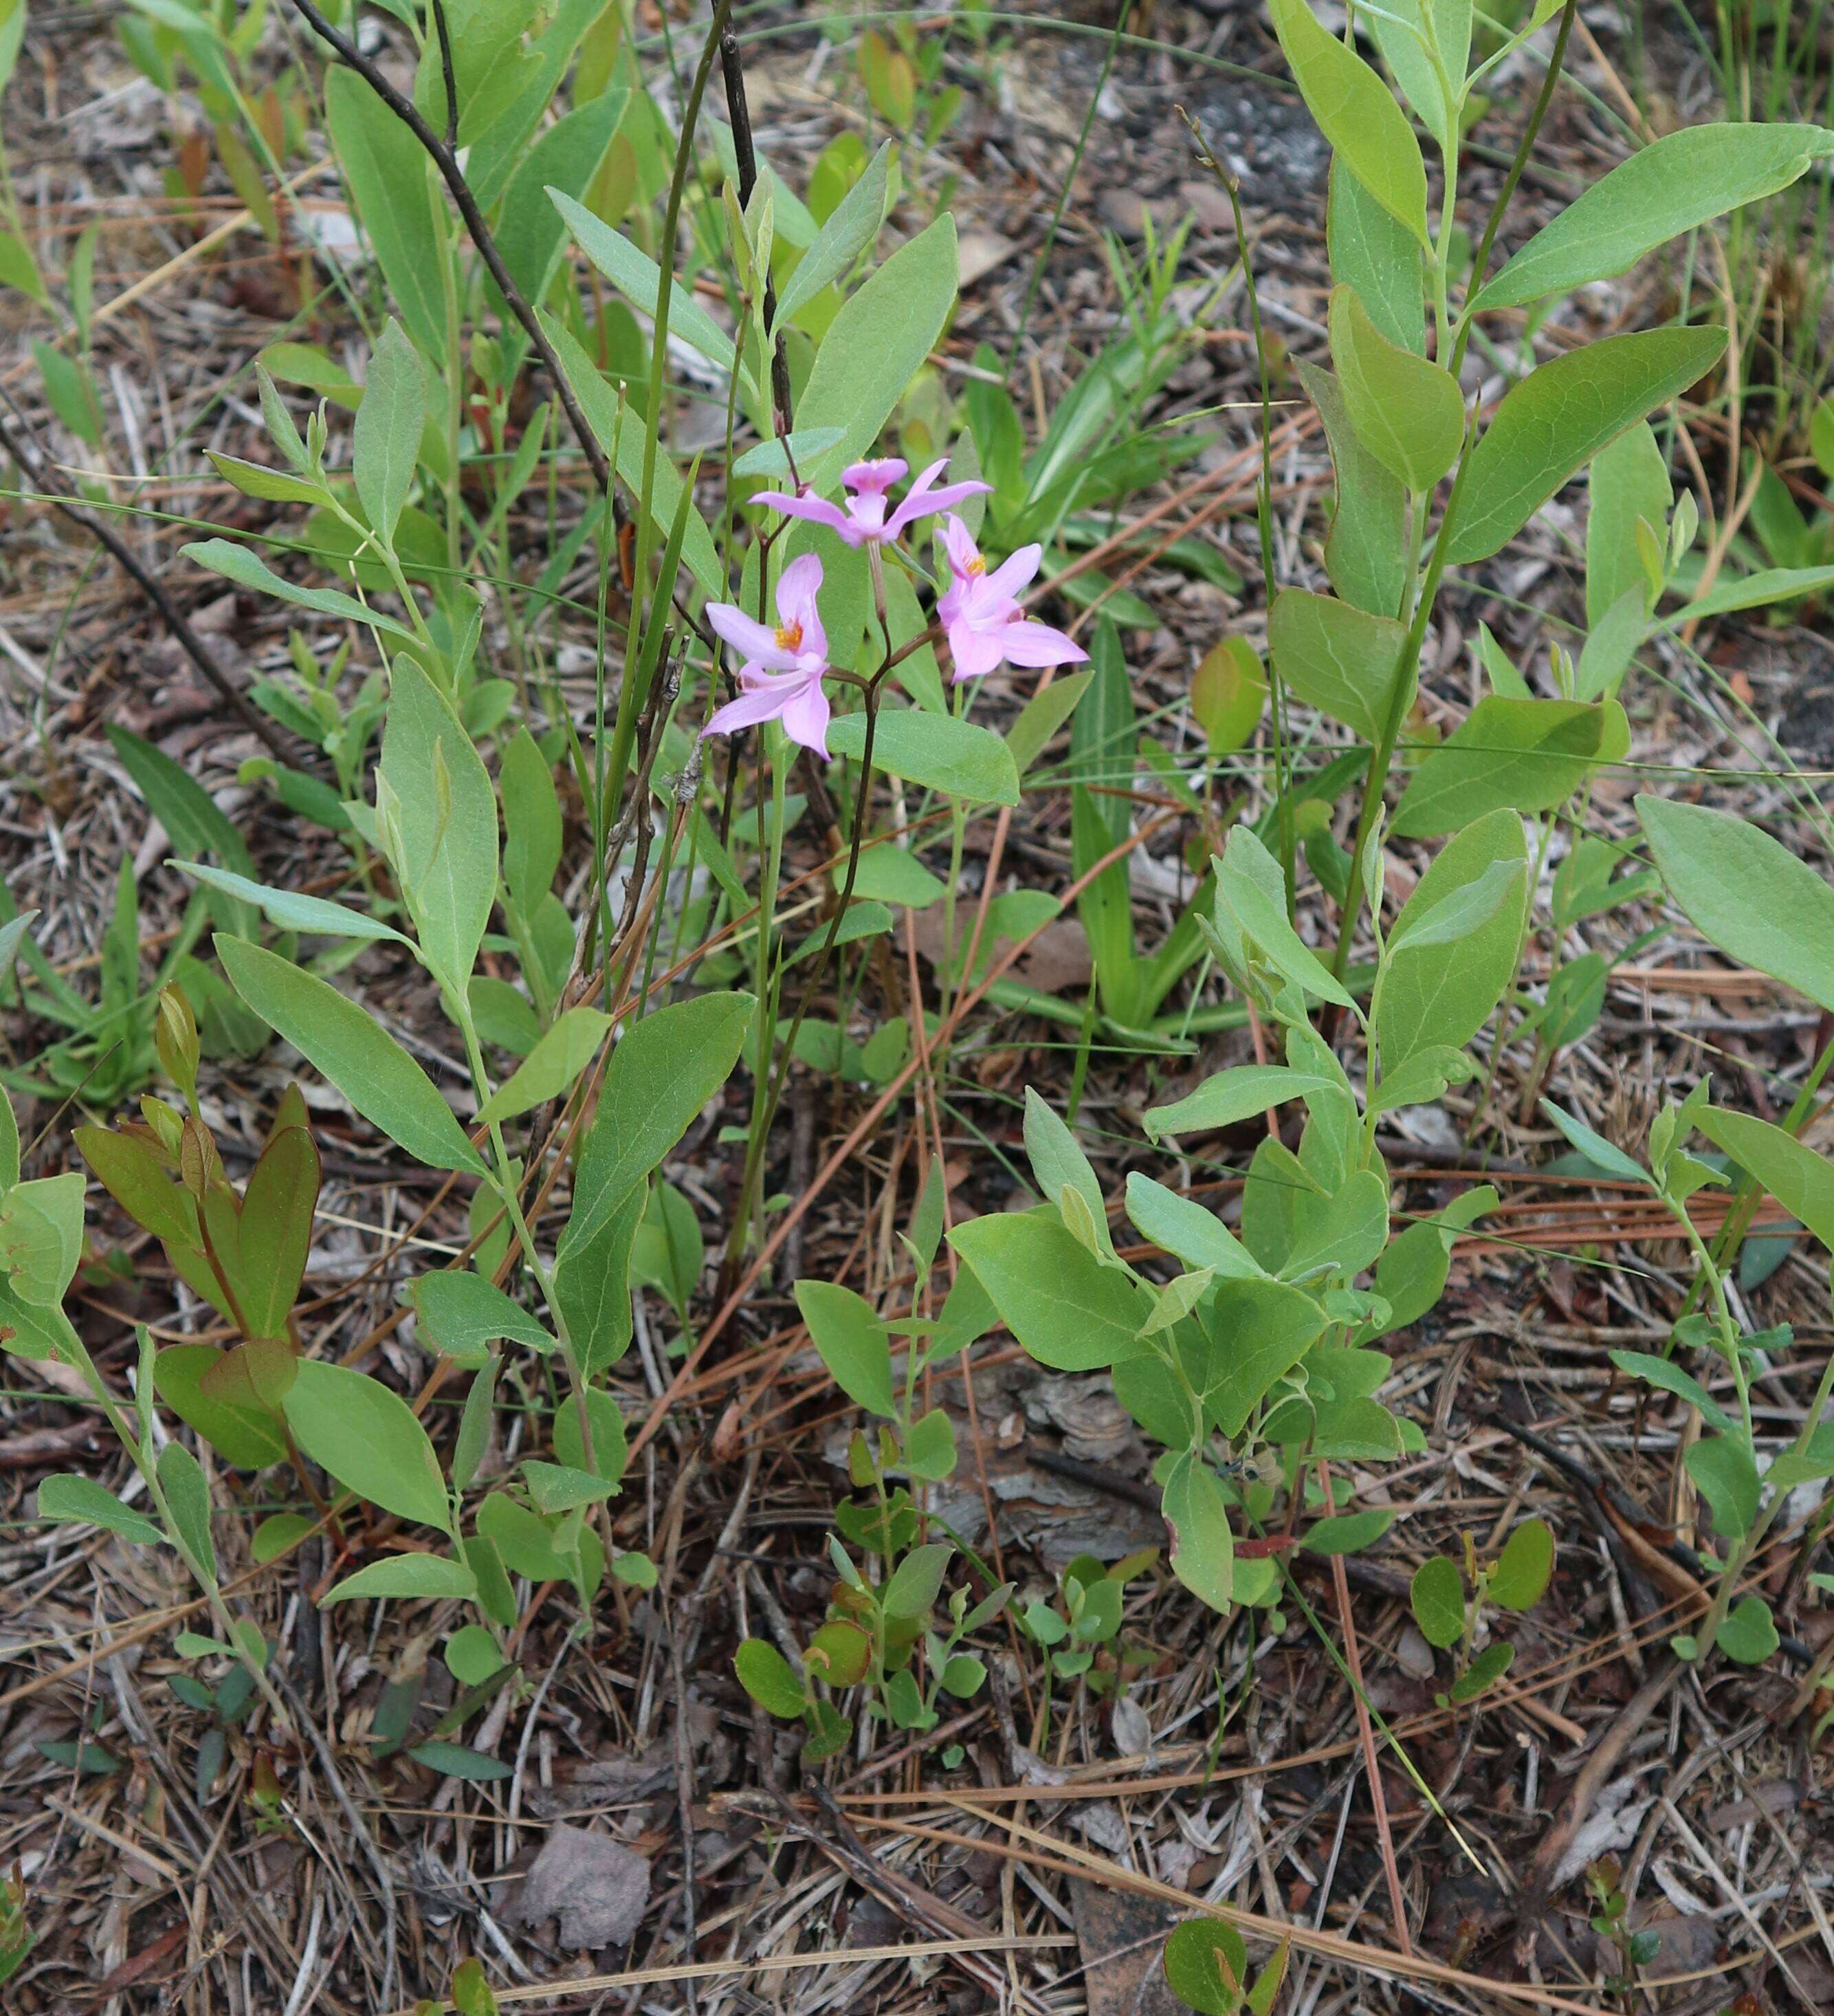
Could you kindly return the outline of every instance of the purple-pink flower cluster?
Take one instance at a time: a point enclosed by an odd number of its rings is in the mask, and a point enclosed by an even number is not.
[[[923,470],[894,506],[890,492],[908,471],[902,459],[886,458],[858,463],[843,470],[844,506],[815,496],[805,485],[798,493],[759,492],[755,501],[829,528],[854,549],[892,542],[918,518],[945,512],[943,539],[950,575],[937,610],[949,645],[955,681],[984,675],[1003,663],[1034,668],[1081,661],[1088,654],[1065,633],[1025,616],[1017,597],[1038,572],[1042,549],[1035,542],[1016,551],[992,571],[952,506],[991,489],[984,481],[969,481],[936,487],[946,463],[938,460]],[[828,672],[827,642],[816,603],[824,573],[819,556],[805,553],[787,566],[777,587],[777,625],[761,624],[732,603],[709,603],[707,616],[716,633],[741,656],[739,697],[715,711],[703,733],[726,733],[775,718],[790,739],[828,759],[827,730],[832,711],[821,682]]]

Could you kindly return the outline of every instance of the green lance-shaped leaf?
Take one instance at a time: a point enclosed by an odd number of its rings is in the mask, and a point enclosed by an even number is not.
[[[527,60],[519,68],[521,81],[512,98],[474,109],[471,118],[488,120],[476,133],[462,130],[462,140],[468,147],[465,171],[478,201],[487,211],[494,206],[518,163],[527,159],[527,143],[549,109],[566,69],[586,32],[603,12],[590,0],[558,0],[555,6],[538,10],[512,5],[507,10],[519,34],[531,20],[545,19],[546,25],[529,37]],[[427,51],[430,80],[439,73],[436,49]],[[586,67],[583,63],[575,94],[586,99]],[[605,73],[602,68],[594,75],[592,89],[600,88]],[[466,98],[465,85],[460,83],[462,108]]]
[[[1675,1395],[1699,1409],[1706,1424],[1723,1434],[1732,1432],[1734,1424],[1732,1417],[1697,1380],[1669,1361],[1651,1354],[1624,1350],[1612,1350],[1608,1355],[1617,1369]]]
[[[1350,421],[1341,386],[1333,373],[1307,360],[1295,360],[1295,367],[1323,425],[1333,469],[1333,502],[1324,558],[1331,585],[1344,603],[1377,617],[1391,620],[1402,599],[1407,571],[1406,488],[1365,448]],[[1355,701],[1360,718],[1368,718],[1372,710],[1366,698]],[[1388,662],[1391,672],[1399,648],[1399,628]]]
[[[319,1360],[302,1359],[284,1400],[288,1425],[300,1449],[341,1485],[384,1510],[425,1525],[449,1531],[451,1515],[440,1464],[425,1431],[405,1401],[378,1381],[349,1368]]]
[[[654,319],[660,285],[660,270],[653,260],[563,189],[550,187],[546,193],[573,237],[599,272],[645,317]],[[731,372],[737,367],[732,340],[699,304],[690,289],[672,287],[669,303],[669,334],[699,351],[723,370]]]
[[[742,1642],[735,1655],[735,1668],[743,1686],[750,1697],[770,1713],[787,1720],[799,1718],[808,1704],[807,1692],[782,1654],[765,1640],[750,1638]]]
[[[704,994],[645,1016],[610,1053],[596,1114],[574,1178],[574,1208],[559,1240],[559,1261],[584,1247],[687,1132],[689,1122],[720,1088],[736,1063],[756,1003],[749,994]]]
[[[1327,212],[1327,253],[1332,279],[1354,287],[1376,325],[1391,343],[1421,355],[1425,354],[1425,270],[1421,246],[1411,233],[1376,201],[1354,175],[1334,158],[1330,168]]]
[[[645,432],[641,414],[626,410],[616,391],[564,322],[540,310],[540,322],[553,345],[564,376],[599,446],[614,463],[617,473],[633,499],[642,498]],[[710,530],[688,501],[681,552],[684,563],[707,593],[716,596],[726,592],[727,585]],[[651,482],[650,519],[656,531],[666,541],[682,510],[688,488],[668,455],[657,455]]]
[[[1594,183],[1516,254],[1483,288],[1470,305],[1474,312],[1510,308],[1624,273],[1647,252],[1718,215],[1773,194],[1798,179],[1813,162],[1834,153],[1834,130],[1803,124],[1710,123],[1685,128],[1657,139]]]
[[[881,1600],[886,1615],[912,1621],[927,1617],[940,1595],[943,1576],[955,1550],[947,1543],[931,1543],[914,1548],[904,1557],[885,1583]]]
[[[505,837],[502,869],[512,902],[527,915],[531,915],[551,887],[562,859],[565,827],[551,767],[528,729],[521,727],[502,751],[499,783],[503,806]]]
[[[439,363],[445,364],[444,267],[448,255],[444,225],[429,182],[429,164],[413,136],[360,76],[335,64],[325,78],[327,121],[334,157],[350,188],[392,298],[419,347]]]
[[[1429,866],[1396,921],[1383,967],[1374,1017],[1384,1082],[1416,1054],[1441,1046],[1460,1050],[1487,1021],[1513,975],[1528,903],[1528,856],[1522,820],[1509,810],[1500,809],[1475,822],[1446,844]],[[1509,900],[1466,936],[1453,956],[1420,938],[1411,950],[1408,945],[1435,913],[1483,882],[1499,864],[1507,864],[1516,877]]]
[[[1055,1201],[1066,1184],[1073,1189],[1088,1208],[1089,1216],[1106,1243],[1106,1205],[1100,1183],[1071,1129],[1033,1087],[1026,1092],[1023,1137],[1030,1166],[1041,1197]]]
[[[867,452],[938,340],[954,307],[959,279],[955,218],[946,213],[896,252],[847,300],[823,337],[807,387],[797,402],[798,427],[839,427],[842,435],[802,473],[818,491],[834,484],[841,469]]]
[[[496,894],[498,861],[498,801],[484,763],[448,697],[413,660],[404,657],[396,661],[383,734],[379,775],[391,795],[400,845],[396,868],[428,965],[455,997],[466,987]]]
[[[1343,724],[1372,745],[1380,740],[1390,701],[1390,689],[1406,633],[1399,622],[1346,601],[1290,587],[1278,593],[1269,623],[1269,643],[1275,667],[1293,697]],[[1411,685],[1403,707],[1411,700]],[[1379,585],[1372,578],[1372,592]]]
[[[1394,0],[1391,6],[1373,10],[1358,23],[1371,33],[1408,101],[1442,149],[1455,144],[1459,122],[1459,99],[1469,59],[1473,13],[1470,0]],[[1428,52],[1427,36],[1437,41],[1440,60],[1437,66]]]
[[[1693,1122],[1700,1132],[1740,1165],[1829,1250],[1834,1253],[1834,1164],[1781,1128],[1751,1115],[1710,1107],[1693,1113]]]
[[[1144,1116],[1145,1130],[1156,1140],[1166,1135],[1213,1131],[1227,1127],[1289,1100],[1337,1085],[1336,1079],[1281,1065],[1243,1065],[1214,1075],[1185,1098],[1149,1109]]]
[[[948,1241],[979,1278],[1006,1327],[1031,1356],[1055,1370],[1089,1370],[1123,1363],[1142,1353],[1138,1333],[1153,1311],[1151,1294],[1117,1266],[1103,1265],[1077,1240],[1052,1210],[1033,1213],[991,1213],[955,1229]]]
[[[1546,810],[1564,803],[1594,769],[1620,759],[1628,747],[1628,723],[1618,702],[1583,703],[1492,694],[1483,697],[1457,730],[1425,758],[1395,810],[1393,830],[1399,836],[1425,837],[1455,831],[1501,807],[1525,814]]]
[[[1611,337],[1545,362],[1510,389],[1468,459],[1463,477],[1464,503],[1451,527],[1448,558],[1455,563],[1479,561],[1494,554],[1570,477],[1627,427],[1696,383],[1717,362],[1725,348],[1725,331],[1718,329],[1677,326]]]
[[[14,1184],[0,1197],[0,1272],[21,1301],[47,1310],[59,1308],[80,1264],[82,1250],[84,1179],[74,1172]]]
[[[1663,619],[1663,627],[1670,628],[1746,609],[1771,607],[1807,596],[1818,594],[1834,586],[1834,566],[1766,568],[1724,581]]]
[[[188,1556],[208,1574],[215,1571],[216,1561],[210,1521],[211,1508],[208,1483],[196,1458],[182,1443],[169,1441],[159,1454],[156,1473],[178,1537]]]
[[[1419,145],[1408,118],[1379,74],[1349,47],[1322,27],[1306,0],[1269,0],[1273,24],[1308,108],[1333,149],[1372,196],[1423,247],[1429,243],[1426,211],[1426,178]]]
[[[1299,1362],[1325,1331],[1325,1311],[1311,1296],[1282,1281],[1253,1279],[1222,1281],[1203,1319],[1214,1371],[1203,1395],[1206,1414],[1229,1437],[1237,1435],[1278,1379]]]
[[[795,1284],[797,1304],[825,1366],[848,1398],[879,1417],[890,1419],[897,1416],[888,1337],[885,1327],[864,1298],[842,1285],[805,1279]]]
[[[254,944],[218,934],[213,942],[226,972],[243,999],[343,1093],[353,1111],[372,1122],[415,1158],[430,1166],[482,1175],[487,1168],[453,1113],[422,1069],[370,1014],[325,981]]]
[[[1634,589],[1641,593],[1647,607],[1653,592],[1645,572],[1637,527],[1641,520],[1660,534],[1674,500],[1665,458],[1648,423],[1636,423],[1594,458],[1589,474],[1590,504],[1586,527],[1586,610],[1588,628],[1599,625],[1621,598]]]
[[[388,1555],[369,1564],[336,1583],[321,1600],[323,1605],[357,1599],[467,1600],[476,1594],[476,1575],[463,1563],[442,1557],[414,1552]]]
[[[785,322],[831,282],[843,279],[876,239],[883,219],[887,198],[890,142],[883,143],[850,190],[831,213],[785,284],[778,303],[778,322]]]
[[[505,193],[497,241],[506,267],[527,301],[543,300],[559,268],[566,241],[566,225],[548,193],[551,185],[575,197],[582,197],[596,175],[631,102],[628,88],[615,85],[587,99],[541,134],[514,172]],[[493,280],[487,283],[493,300],[502,305]],[[527,339],[518,330],[513,340],[519,351]],[[505,309],[502,317],[507,329],[511,319]]]
[[[606,1071],[596,1115],[581,1154],[574,1185],[575,1207],[559,1244],[556,1259],[562,1265],[586,1246],[675,1147],[697,1114],[725,1083],[737,1060],[756,1005],[747,993],[712,993],[661,1009],[638,1022],[615,1046]]]
[[[286,1448],[279,1420],[264,1409],[218,1399],[203,1390],[202,1381],[221,1361],[222,1355],[214,1346],[179,1345],[160,1350],[153,1360],[153,1388],[164,1405],[196,1432],[235,1468],[257,1471],[286,1459]]]
[[[595,1216],[590,1235],[576,1244],[564,1236],[554,1276],[554,1302],[583,1370],[590,1376],[617,1363],[628,1349],[635,1334],[631,1297],[631,1258],[647,1202],[647,1184],[640,1181],[607,1215]]]
[[[259,1157],[246,1187],[239,1227],[239,1256],[236,1280],[238,1301],[254,1337],[281,1338],[303,1280],[309,1252],[322,1170],[319,1154],[309,1131],[303,1126],[284,1126],[275,1131]]]
[[[1134,1172],[1127,1176],[1126,1189],[1127,1216],[1143,1237],[1176,1255],[1189,1266],[1211,1272],[1226,1279],[1259,1278],[1263,1270],[1229,1229],[1204,1206]]]
[[[254,905],[279,930],[374,941],[388,941],[407,945],[411,941],[387,923],[325,898],[261,884],[243,875],[207,864],[174,860],[167,864],[240,902]]]
[[[1683,1465],[1688,1476],[1707,1501],[1717,1532],[1729,1539],[1738,1539],[1749,1532],[1757,1516],[1761,1495],[1760,1474],[1742,1429],[1729,1435],[1706,1436],[1688,1446]]]
[[[1218,916],[1227,913],[1236,927],[1289,982],[1323,999],[1350,1009],[1354,1005],[1348,992],[1299,937],[1286,915],[1283,882],[1279,866],[1250,826],[1239,824],[1229,834],[1222,855],[1214,858]]]
[[[1634,1160],[1582,1121],[1545,1098],[1540,1102],[1541,1110],[1580,1154],[1606,1177],[1648,1188],[1653,1187],[1652,1177]]]
[[[501,1338],[520,1342],[545,1355],[554,1348],[556,1341],[541,1321],[491,1282],[476,1273],[446,1269],[423,1275],[413,1284],[409,1294],[425,1331],[437,1348],[463,1366],[482,1367],[489,1363],[488,1345]]]
[[[30,1359],[70,1359],[77,1345],[76,1332],[59,1305],[34,1305],[19,1297],[9,1280],[0,1274],[0,1352]]]
[[[57,1523],[78,1523],[102,1527],[138,1545],[156,1544],[164,1537],[157,1525],[124,1503],[94,1480],[74,1474],[57,1474],[45,1478],[38,1491],[38,1515],[41,1520]]]
[[[566,1093],[595,1057],[611,1024],[611,1018],[599,1010],[581,1006],[565,1011],[542,1035],[524,1060],[479,1111],[478,1120],[501,1121],[519,1115]]]
[[[1329,312],[1332,354],[1350,421],[1364,445],[1389,471],[1416,492],[1430,491],[1455,462],[1465,432],[1465,408],[1456,381],[1443,367],[1391,343],[1376,328],[1354,290],[1342,283],[1332,290]]]
[[[1834,1013],[1834,888],[1790,850],[1753,823],[1731,814],[1642,794],[1634,801],[1655,863],[1674,902],[1710,941],[1737,962],[1765,972]]]
[[[105,726],[111,747],[153,813],[157,817],[174,844],[191,852],[213,852],[224,869],[252,877],[255,869],[245,841],[203,787],[160,749],[114,723]]]
[[[1170,1564],[1179,1581],[1214,1610],[1226,1611],[1233,1597],[1234,1539],[1220,1484],[1214,1473],[1194,1453],[1177,1458],[1163,1488],[1162,1509],[1170,1536]]]
[[[370,609],[356,598],[340,590],[302,587],[274,573],[254,553],[229,540],[215,538],[185,544],[180,551],[195,563],[256,593],[266,594],[330,617],[365,624],[380,633],[412,643],[415,641],[413,632],[394,618]]]
[[[1019,801],[1018,772],[1011,753],[1000,737],[985,728],[948,715],[882,704],[874,739],[873,767],[915,784],[941,791],[966,803],[1015,806]],[[827,739],[832,754],[858,759],[864,756],[865,715],[858,711],[832,719]]]
[[[417,351],[397,322],[390,317],[372,354],[353,430],[353,475],[358,495],[372,528],[385,545],[392,545],[396,526],[412,486],[426,410],[426,376]]]

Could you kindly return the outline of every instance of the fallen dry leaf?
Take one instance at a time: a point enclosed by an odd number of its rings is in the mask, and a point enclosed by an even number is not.
[[[554,1920],[563,1946],[582,1949],[628,1944],[641,1921],[650,1895],[651,1871],[648,1859],[604,1834],[563,1823],[555,1826],[528,1873],[514,1913],[518,1923],[530,1928]]]

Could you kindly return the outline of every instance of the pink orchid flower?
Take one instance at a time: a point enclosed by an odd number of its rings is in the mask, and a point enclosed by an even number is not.
[[[749,617],[735,604],[708,603],[707,619],[722,640],[742,654],[739,696],[715,711],[702,734],[727,733],[773,718],[780,720],[789,738],[829,760],[826,736],[831,709],[821,682],[828,671],[826,639],[815,600],[824,576],[822,560],[807,553],[789,563],[775,591],[779,624],[773,628]]]
[[[951,514],[945,520],[943,538],[952,579],[938,603],[938,614],[945,630],[954,661],[955,682],[987,675],[1004,661],[1016,667],[1041,668],[1083,661],[1088,654],[1066,634],[1024,615],[1016,596],[1037,575],[1042,549],[1036,542],[1017,549],[992,573],[961,519]]]
[[[932,488],[946,466],[946,458],[933,463],[914,481],[901,502],[888,510],[890,490],[908,473],[908,463],[896,457],[858,462],[843,470],[841,481],[850,494],[844,507],[815,495],[806,484],[796,495],[777,491],[757,492],[752,501],[829,528],[852,548],[893,541],[915,519],[948,509],[973,496],[990,493],[991,485],[976,480]]]

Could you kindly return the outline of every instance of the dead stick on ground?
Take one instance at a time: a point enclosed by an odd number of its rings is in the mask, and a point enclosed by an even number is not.
[[[1401,1953],[1411,1957],[1411,1948],[1404,1895],[1397,1862],[1381,1777],[1343,1560],[1340,1554],[1332,1553],[1331,1564],[1335,1597],[1343,1636],[1345,1656],[1351,1680],[1355,1711],[1378,1835],[1382,1864],[1390,1898],[1396,1945]],[[1336,1511],[1329,1463],[1320,1461],[1318,1471],[1327,1516],[1334,1517]]]

